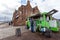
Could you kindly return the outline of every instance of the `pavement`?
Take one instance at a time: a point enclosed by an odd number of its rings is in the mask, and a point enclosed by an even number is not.
[[[2,24],[4,25],[1,25],[0,30],[0,39],[2,39],[12,36],[16,35],[16,29],[19,28],[21,29],[21,33],[28,31],[29,30],[25,29],[25,26],[11,26],[10,24],[10,26],[6,24]]]
[[[50,38],[46,37],[40,33],[39,32],[33,33],[29,30],[26,29],[25,26],[11,26],[10,24],[10,26],[2,28],[0,28],[0,40],[60,40],[60,32],[55,33],[53,32],[51,36],[53,37]],[[17,37],[19,36],[15,36],[15,32],[16,28],[21,28],[21,36]]]
[[[9,27],[8,23],[0,23],[0,29],[4,28]]]
[[[37,33],[32,33],[31,31],[27,31],[27,32],[22,33],[22,35],[18,37],[17,36],[13,36],[2,39],[0,40],[60,40],[60,33],[53,33],[51,38],[49,38],[45,36],[40,33],[36,32]]]

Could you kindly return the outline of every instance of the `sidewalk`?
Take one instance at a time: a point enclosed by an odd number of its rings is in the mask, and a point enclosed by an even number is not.
[[[0,29],[0,39],[6,38],[7,37],[14,36],[16,31],[16,28],[21,28],[21,33],[28,31],[29,30],[25,29],[25,26],[16,26],[18,27],[8,26],[10,27]]]

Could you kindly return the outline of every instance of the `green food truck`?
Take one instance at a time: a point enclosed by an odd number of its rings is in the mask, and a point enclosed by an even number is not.
[[[29,19],[28,20],[32,20],[33,19],[33,26],[30,26],[30,25],[32,25],[31,23],[31,21],[28,21],[29,24],[26,25],[29,25],[29,26],[26,26],[32,29],[31,30],[32,32],[35,32],[38,31],[41,32],[43,35],[46,35],[46,36],[51,37],[51,33],[53,30],[54,32],[58,32],[60,30],[58,29],[57,21],[55,19],[54,20],[52,16],[54,13],[58,12],[57,10],[54,9],[48,12],[39,13],[31,16],[32,16],[28,17]],[[30,25],[29,24],[30,24]]]

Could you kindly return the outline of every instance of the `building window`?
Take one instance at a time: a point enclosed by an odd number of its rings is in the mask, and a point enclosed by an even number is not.
[[[26,16],[27,14],[27,9],[26,11]]]
[[[17,20],[19,17],[19,15],[17,15],[16,18]]]

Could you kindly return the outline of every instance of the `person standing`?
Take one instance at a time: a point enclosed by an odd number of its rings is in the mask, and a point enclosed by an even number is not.
[[[30,19],[31,27],[31,32],[34,32],[34,19],[32,18]]]

